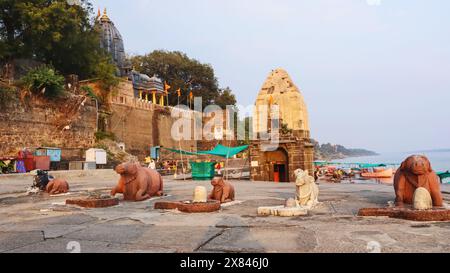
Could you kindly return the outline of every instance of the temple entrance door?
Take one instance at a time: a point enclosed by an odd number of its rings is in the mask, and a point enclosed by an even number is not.
[[[274,167],[274,182],[288,182],[287,180],[286,165],[282,164],[275,164]]]
[[[270,164],[270,172],[269,176],[271,181],[278,182],[289,182],[288,165],[288,158],[286,152],[282,149],[278,149],[278,150],[271,152],[266,152],[266,160],[271,163]]]

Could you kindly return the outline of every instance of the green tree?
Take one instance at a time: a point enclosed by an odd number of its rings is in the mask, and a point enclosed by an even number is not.
[[[236,98],[232,91],[229,87],[227,87],[224,89],[219,90],[219,95],[215,100],[215,104],[216,104],[224,108],[225,107],[229,105],[236,105]]]
[[[191,90],[196,97],[202,97],[203,101],[203,106],[216,102],[219,106],[224,107],[230,102],[236,103],[235,99],[230,89],[220,90],[217,78],[211,65],[201,63],[194,59],[189,58],[186,54],[178,51],[172,52],[160,50],[156,50],[149,54],[142,56],[137,56],[132,58],[132,63],[135,69],[140,72],[151,76],[155,75],[168,82],[171,87],[170,91],[169,100],[169,105],[176,105],[178,101],[176,89],[182,89],[182,95],[180,99],[180,103],[185,104],[188,102],[189,94]]]
[[[67,0],[0,0],[0,61],[4,62],[19,58],[33,59],[50,65],[63,74],[77,74],[83,79],[97,76],[99,64],[112,65],[103,60],[108,56],[100,46],[98,31],[90,15],[92,11],[92,4],[87,0],[80,0],[81,5],[69,5]]]
[[[119,78],[115,76],[116,72],[116,68],[112,61],[110,57],[104,57],[98,64],[95,69],[94,73],[94,77],[100,80],[101,86],[101,87],[104,91],[108,92],[112,91],[114,87],[116,87],[119,83]]]
[[[61,97],[64,93],[64,87],[65,81],[64,77],[60,75],[51,67],[43,66],[29,71],[21,80],[27,89],[38,95],[42,94],[44,96],[51,99]]]

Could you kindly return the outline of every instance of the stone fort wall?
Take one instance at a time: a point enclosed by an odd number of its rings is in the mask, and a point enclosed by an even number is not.
[[[73,95],[68,99],[52,102],[35,99],[26,103],[17,102],[0,111],[0,156],[16,156],[18,151],[23,148],[54,147],[62,148],[62,160],[84,160],[86,150],[95,146],[95,135],[98,127],[114,134],[117,142],[123,142],[127,152],[136,156],[141,160],[150,154],[150,148],[156,146],[194,151],[198,151],[198,145],[205,149],[212,149],[219,141],[198,141],[194,140],[192,131],[192,140],[184,140],[180,142],[174,139],[171,134],[172,128],[178,117],[171,117],[172,107],[163,107],[135,98],[131,81],[122,80],[109,100],[107,111],[101,109],[98,115],[95,100],[83,96]],[[179,155],[167,152],[161,154],[163,158],[172,159],[179,158]],[[94,81],[81,83],[93,87],[94,91],[98,90],[98,84]],[[194,111],[183,111],[187,115],[193,115]],[[194,128],[193,119],[190,128]]]
[[[97,114],[95,102],[90,99],[80,96],[74,96],[68,99],[52,102],[35,100],[27,101],[26,103],[18,102],[13,102],[7,107],[1,109],[0,114],[0,156],[17,156],[18,151],[23,148],[30,148],[32,149],[44,146],[57,147],[62,148],[62,157],[66,160],[79,160],[83,158],[85,150],[92,147],[95,142],[95,134],[96,130]]]
[[[189,151],[197,151],[197,142],[193,140],[176,141],[171,134],[172,127],[178,118],[171,115],[173,107],[163,107],[135,98],[131,82],[122,81],[116,90],[117,94],[111,98],[110,104],[111,114],[107,123],[107,130],[111,132],[115,135],[117,141],[125,144],[126,151],[136,156],[141,160],[150,154],[150,148],[156,146],[179,149],[181,143],[181,149]],[[172,155],[176,159],[179,155]]]

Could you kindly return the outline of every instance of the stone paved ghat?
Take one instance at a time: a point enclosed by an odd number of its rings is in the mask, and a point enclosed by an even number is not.
[[[194,186],[201,185],[210,188],[208,182],[187,182],[165,179],[167,197],[138,203],[122,203],[117,207],[90,209],[64,205],[66,199],[86,196],[88,191],[97,189],[106,194],[107,188],[115,185],[117,179],[112,175],[99,176],[91,173],[78,176],[70,175],[72,195],[56,197],[29,197],[24,195],[25,178],[11,177],[0,179],[0,189],[7,188],[13,193],[0,194],[0,252],[69,252],[74,242],[80,243],[81,252],[285,252],[366,252],[380,248],[382,252],[450,252],[450,223],[421,223],[389,218],[357,217],[358,210],[363,207],[382,207],[389,201],[395,199],[391,185],[321,184],[320,207],[307,216],[287,218],[267,217],[257,217],[257,207],[282,205],[285,198],[293,197],[293,184],[278,184],[262,182],[233,182],[236,188],[238,202],[234,205],[225,207],[219,212],[204,214],[187,214],[171,211],[161,211],[153,209],[155,202],[163,200],[171,201],[191,199]],[[446,193],[444,197],[448,203],[450,196]],[[445,186],[444,191],[449,192],[449,187]]]

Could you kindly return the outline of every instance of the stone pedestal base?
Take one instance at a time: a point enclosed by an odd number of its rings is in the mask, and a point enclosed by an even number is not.
[[[411,208],[364,208],[359,211],[358,216],[384,216],[386,217],[403,219],[413,221],[450,221],[450,210],[441,208],[436,208],[429,210],[415,210]]]
[[[75,205],[86,208],[99,208],[110,207],[115,206],[119,204],[119,199],[115,198],[96,199],[92,198],[87,198],[83,199],[70,199],[66,200],[66,205]]]
[[[275,206],[273,207],[259,207],[257,212],[259,217],[260,216],[268,216],[272,215],[273,216],[288,217],[299,216],[303,216],[308,214],[308,210],[304,208],[300,207],[292,207],[292,208],[281,206]]]
[[[201,213],[214,212],[220,210],[221,206],[221,205],[219,201],[209,201],[205,203],[194,203],[190,201],[177,201],[173,202],[166,201],[162,202],[156,202],[154,206],[155,209],[170,210],[178,209],[179,211],[187,213]]]

